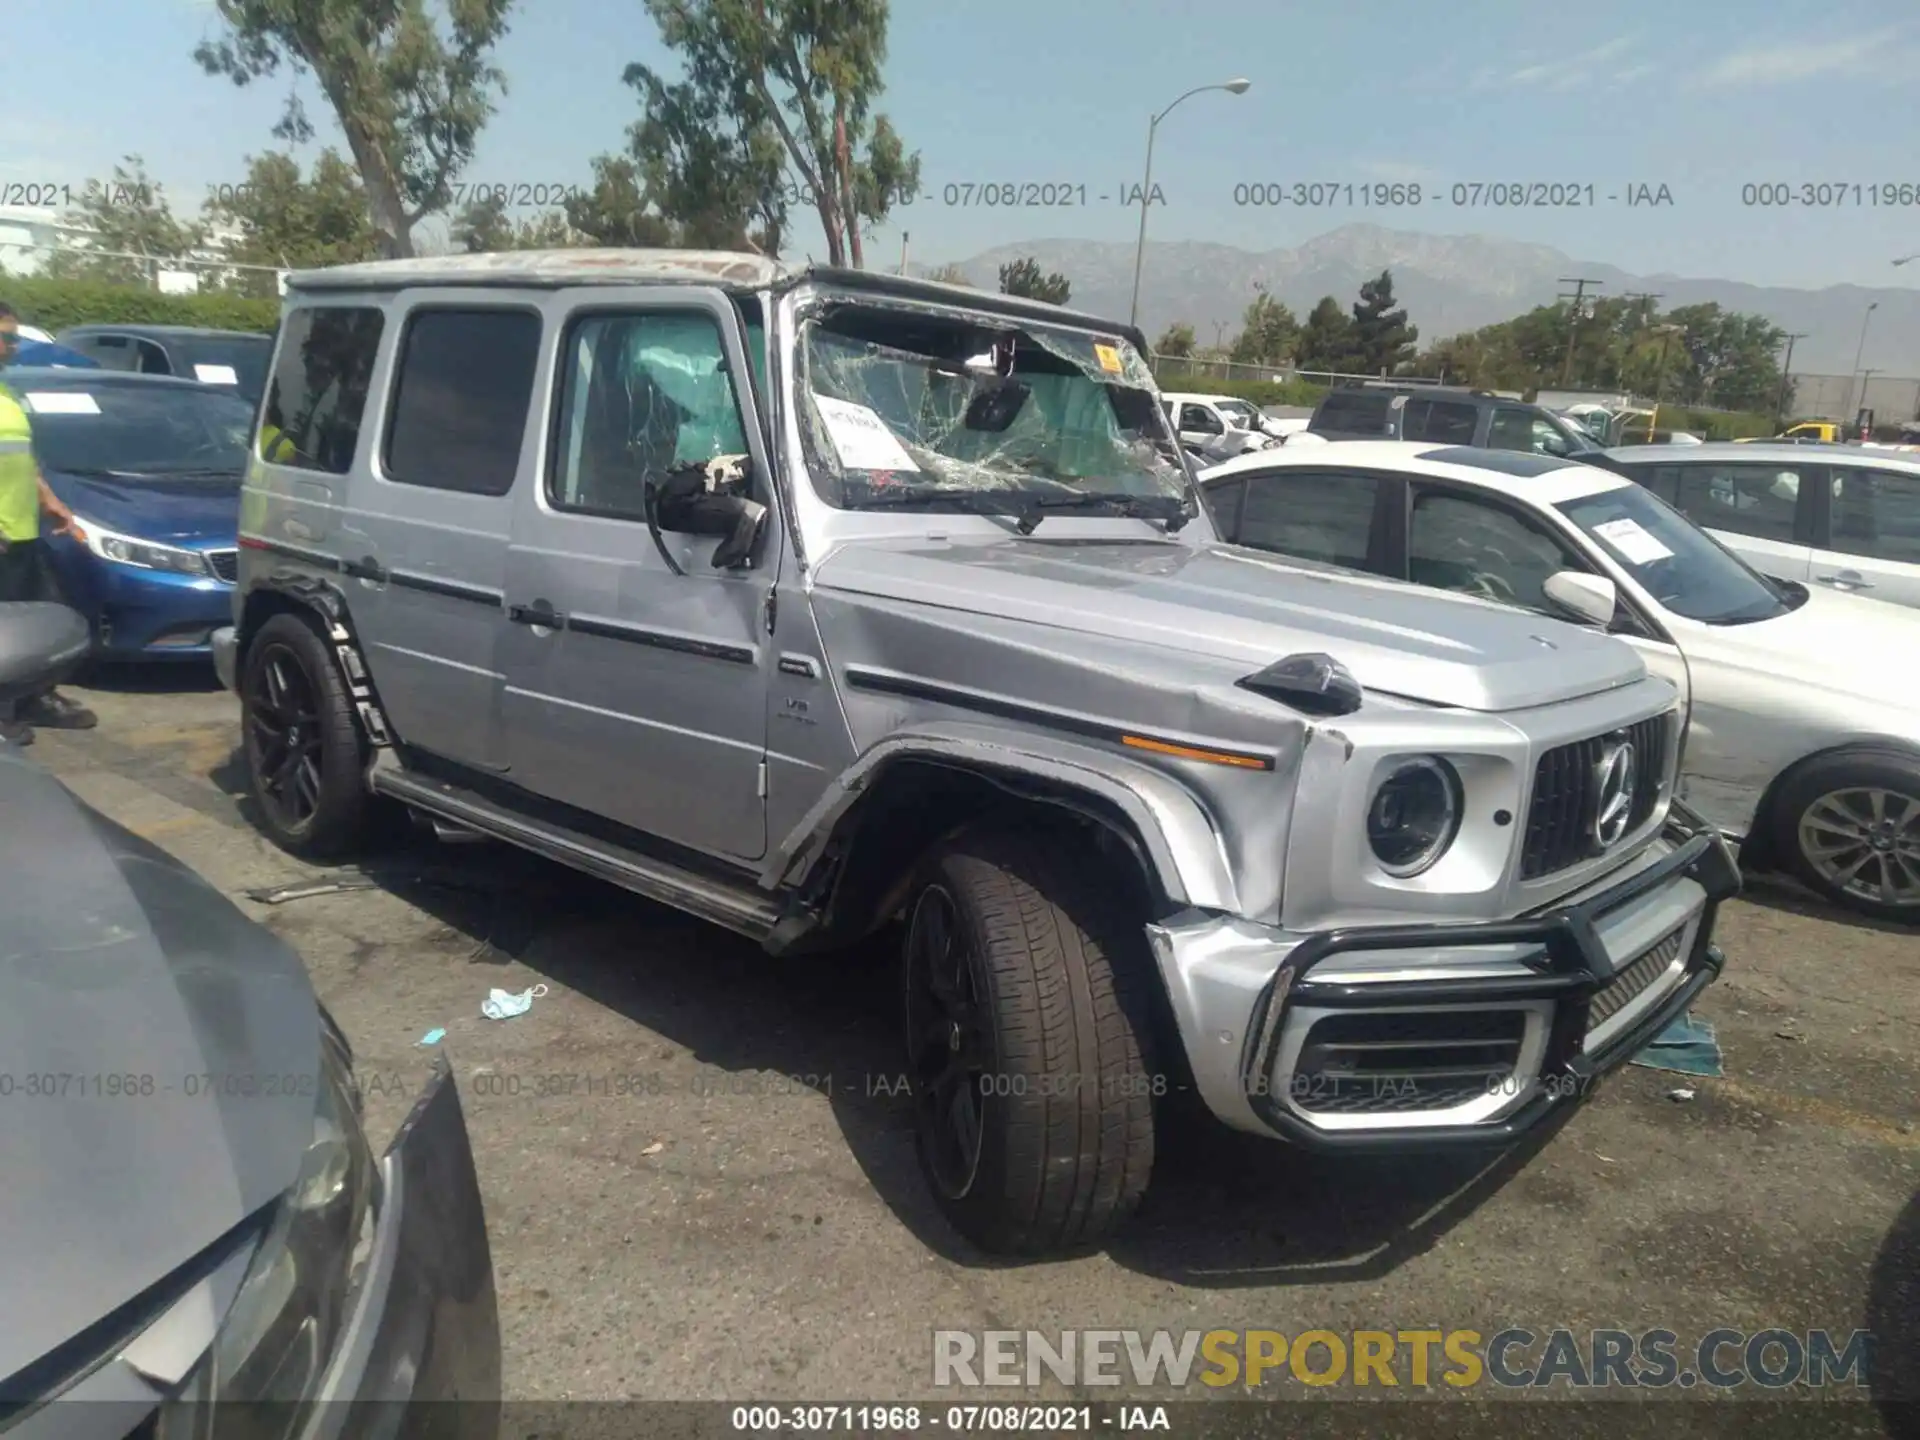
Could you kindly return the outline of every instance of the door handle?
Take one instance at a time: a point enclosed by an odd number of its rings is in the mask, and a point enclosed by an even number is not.
[[[529,605],[510,605],[507,612],[509,620],[516,623],[558,630],[564,626],[566,617],[554,609],[549,601],[538,598]]]
[[[1818,582],[1834,588],[1846,590],[1866,590],[1875,588],[1873,583],[1863,578],[1858,572],[1844,570],[1831,575],[1815,577]]]

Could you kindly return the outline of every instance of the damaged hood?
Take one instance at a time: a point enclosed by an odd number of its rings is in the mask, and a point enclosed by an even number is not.
[[[55,779],[8,746],[0,751],[0,987],[0,1151],[0,1384],[189,1262],[291,1184],[313,1133],[320,1037],[319,1009],[298,956],[178,862],[77,802]]]
[[[1505,607],[1229,546],[1053,540],[1037,537],[969,543],[917,540],[852,542],[831,553],[816,570],[815,585],[847,594],[952,609],[1231,661],[1250,673],[1293,653],[1324,651],[1345,664],[1368,691],[1473,711],[1502,712],[1565,701],[1637,682],[1648,673],[1638,653],[1616,638]]]

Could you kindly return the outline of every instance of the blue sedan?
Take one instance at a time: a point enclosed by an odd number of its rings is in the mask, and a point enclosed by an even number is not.
[[[230,623],[239,492],[248,457],[254,410],[229,389],[166,377],[103,371],[16,368],[3,377],[31,415],[35,452],[46,482],[76,516],[72,536],[48,536],[48,557],[67,602],[86,617],[92,629],[96,658],[111,660],[206,659],[212,629]]]

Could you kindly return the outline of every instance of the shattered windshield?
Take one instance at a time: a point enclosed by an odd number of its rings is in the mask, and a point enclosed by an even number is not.
[[[1143,357],[1121,337],[928,309],[835,304],[804,323],[802,335],[802,419],[813,486],[827,503],[843,509],[913,508],[1031,515],[1054,509],[1159,517],[1174,523],[1194,511],[1190,483]]]

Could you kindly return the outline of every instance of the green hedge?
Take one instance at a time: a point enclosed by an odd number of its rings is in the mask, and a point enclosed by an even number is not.
[[[56,334],[70,326],[89,323],[164,324],[270,333],[278,321],[279,301],[218,294],[170,295],[142,288],[85,280],[59,280],[42,277],[0,274],[0,299],[17,310],[22,322]]]

